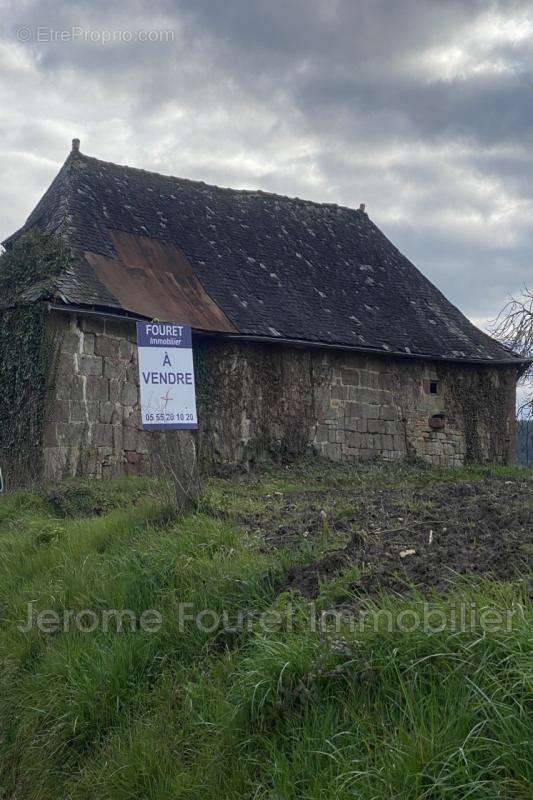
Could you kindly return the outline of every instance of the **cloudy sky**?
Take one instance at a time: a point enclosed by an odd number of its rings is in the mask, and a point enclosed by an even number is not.
[[[63,2],[0,0],[3,12],[0,23],[0,238],[19,227],[57,172],[75,136],[82,140],[82,151],[100,158],[232,187],[256,188],[352,206],[365,202],[372,220],[472,319],[482,325],[497,313],[509,295],[532,283],[533,223],[533,3],[456,0],[157,0],[126,3],[111,9],[109,1]]]

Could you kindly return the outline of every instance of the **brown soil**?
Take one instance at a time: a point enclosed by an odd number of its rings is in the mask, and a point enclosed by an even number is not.
[[[428,595],[432,590],[445,591],[459,575],[491,576],[497,579],[511,579],[530,570],[533,563],[533,482],[528,480],[499,480],[494,478],[471,483],[437,484],[421,489],[408,488],[375,490],[359,495],[355,489],[285,496],[281,515],[286,521],[271,529],[272,519],[255,517],[254,522],[264,532],[267,548],[301,547],[302,540],[322,536],[332,540],[331,552],[326,546],[323,557],[310,564],[293,568],[280,590],[296,589],[309,597],[316,597],[321,580],[334,577],[353,564],[361,570],[361,577],[351,588],[364,594],[373,594],[383,589],[402,592],[412,586]]]

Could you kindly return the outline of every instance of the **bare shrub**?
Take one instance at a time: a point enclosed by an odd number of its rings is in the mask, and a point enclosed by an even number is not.
[[[533,289],[525,288],[519,297],[511,299],[502,310],[492,326],[492,334],[507,347],[527,358],[533,357]],[[521,375],[520,384],[526,388],[525,398],[518,410],[518,417],[533,418],[533,366],[530,365]]]
[[[151,459],[154,473],[158,475],[157,490],[161,502],[174,507],[179,514],[197,507],[199,502],[202,490],[199,469],[197,438],[191,433],[184,431],[170,431],[162,433],[155,437],[151,455]]]

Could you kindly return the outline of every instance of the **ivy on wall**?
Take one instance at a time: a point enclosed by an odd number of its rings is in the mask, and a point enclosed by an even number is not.
[[[44,302],[29,303],[23,295],[29,289],[35,287],[37,296],[43,299],[53,293],[53,278],[68,265],[70,256],[67,247],[63,241],[34,229],[23,236],[7,251],[0,256],[0,462],[7,490],[11,490],[38,483],[42,470],[44,425],[47,400],[53,387],[57,349],[54,331]]]
[[[255,464],[267,461],[286,462],[306,452],[309,444],[309,434],[315,419],[313,387],[317,385],[319,378],[313,376],[312,357],[303,350],[288,350],[272,344],[234,343],[196,337],[194,345],[195,381],[200,425],[198,433],[199,460],[204,471],[238,464]]]
[[[69,266],[71,258],[70,249],[64,240],[60,237],[45,233],[36,226],[19,238],[12,247],[0,256],[0,303],[3,308],[25,301],[24,293],[31,288],[35,288],[37,297],[42,298],[53,296],[54,284],[53,278]]]
[[[440,378],[447,387],[447,402],[449,414],[463,430],[465,439],[465,463],[508,463],[513,459],[514,451],[515,400],[516,371],[508,368],[464,366],[459,375],[449,367],[439,367]]]

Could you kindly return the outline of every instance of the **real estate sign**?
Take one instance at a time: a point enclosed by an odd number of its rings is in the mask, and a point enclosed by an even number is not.
[[[192,348],[192,336],[190,326],[159,322],[137,322],[137,339],[142,425],[144,429],[153,430],[186,429],[194,429],[198,427],[197,418]]]

